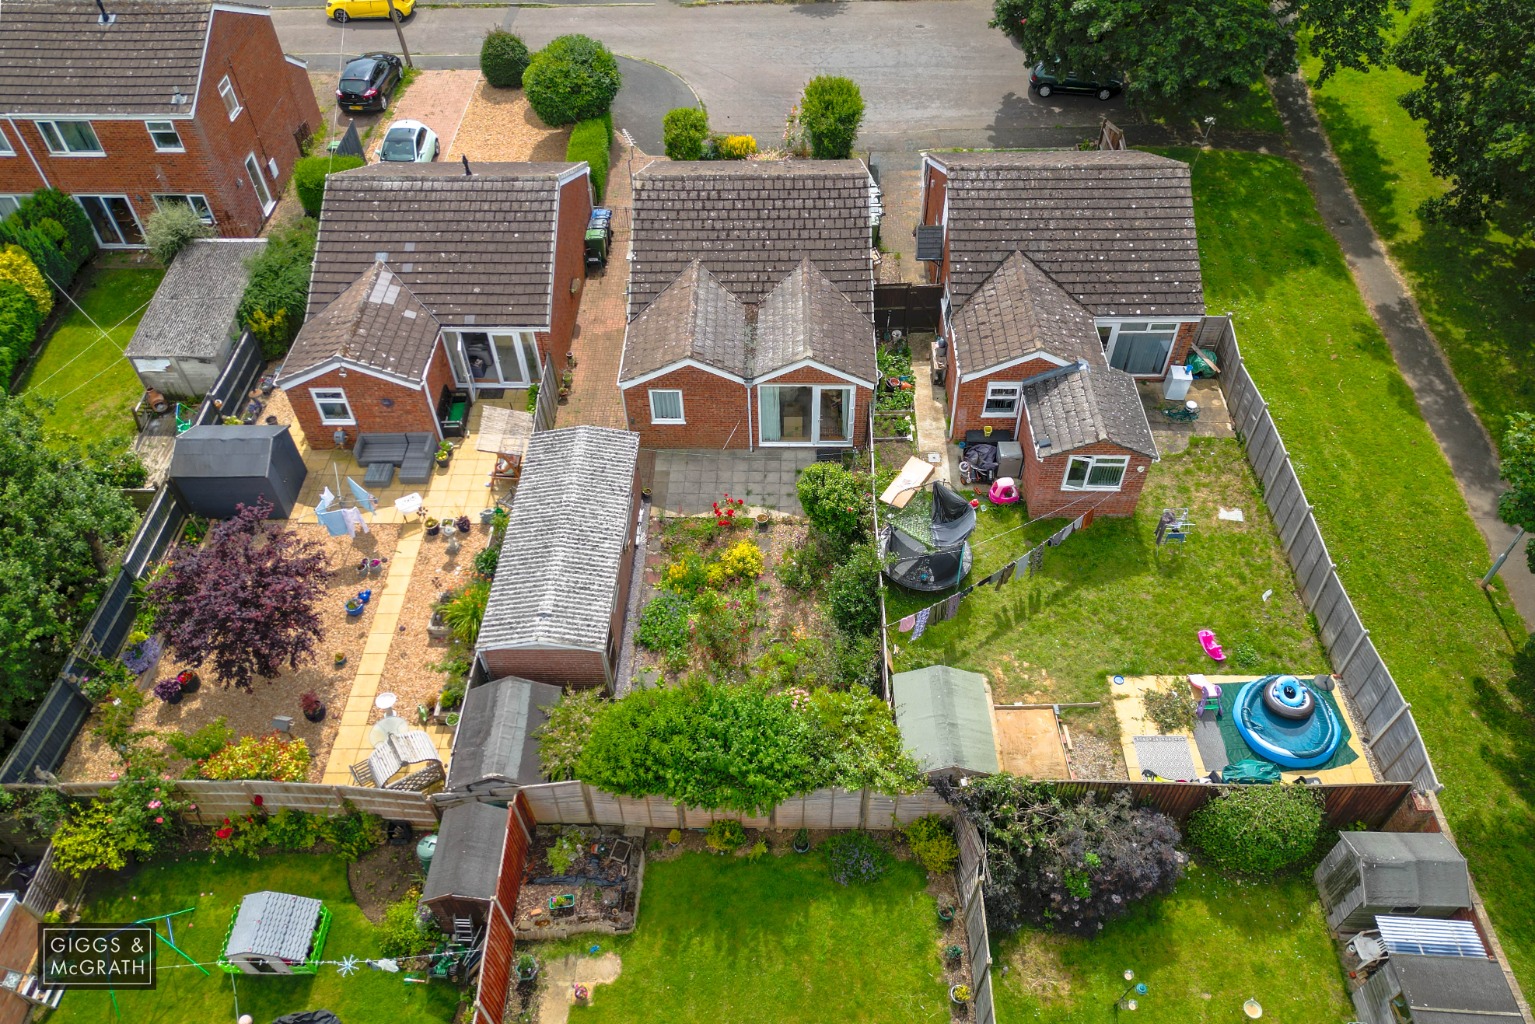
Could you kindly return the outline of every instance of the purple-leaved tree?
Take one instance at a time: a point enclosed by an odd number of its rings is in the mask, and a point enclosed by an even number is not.
[[[286,663],[291,669],[312,658],[323,629],[315,608],[331,575],[323,545],[303,539],[294,531],[266,520],[273,506],[264,499],[252,506],[239,505],[235,516],[214,526],[206,545],[176,547],[162,571],[147,586],[148,597],[158,608],[157,626],[174,656],[196,668],[209,662],[221,683],[251,692],[254,676],[272,680]]]

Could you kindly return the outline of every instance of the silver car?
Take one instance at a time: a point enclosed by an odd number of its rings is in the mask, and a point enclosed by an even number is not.
[[[380,160],[386,162],[430,162],[436,159],[438,152],[438,136],[421,122],[407,119],[395,121],[387,131],[380,152]]]

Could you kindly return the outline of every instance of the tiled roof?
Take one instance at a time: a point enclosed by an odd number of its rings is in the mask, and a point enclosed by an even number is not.
[[[157,289],[123,354],[129,358],[162,358],[187,357],[215,359],[226,351],[237,311],[249,277],[246,262],[264,250],[266,239],[202,239],[193,241],[178,253]]]
[[[877,375],[873,323],[807,257],[770,291],[758,310],[751,374],[757,377],[808,358],[872,383]]]
[[[1200,315],[1204,307],[1188,165],[1157,155],[1132,151],[1048,151],[1035,152],[936,154],[931,158],[948,169],[950,299],[960,307],[1012,252],[1021,250],[1091,312],[1097,316]]]
[[[1024,386],[1023,397],[1035,444],[1047,438],[1051,446],[1041,451],[1042,455],[1060,454],[1103,441],[1112,442],[1130,450],[1155,458],[1157,451],[1133,378],[1128,374],[1098,362],[1073,372],[1054,375],[1042,381]]]
[[[115,115],[173,115],[190,113],[197,92],[206,36],[213,7],[211,0],[106,0],[107,11],[116,17],[111,25],[100,25],[100,13],[93,0],[5,0],[0,19],[0,114]]]
[[[350,287],[317,314],[310,316],[298,334],[280,372],[279,384],[302,372],[338,358],[389,373],[412,382],[423,379],[441,328],[438,322],[387,263],[375,261]]]
[[[256,954],[277,957],[289,963],[301,963],[307,960],[322,906],[320,899],[270,891],[247,894],[242,900],[229,934],[224,955]]]
[[[376,260],[384,259],[444,326],[541,327],[549,324],[560,177],[578,164],[475,164],[467,177],[459,163],[426,164],[376,164],[335,175],[327,180],[308,309],[312,316],[348,287]]]
[[[1103,348],[1092,316],[1024,254],[1015,251],[974,291],[954,319],[954,338],[962,374],[976,373],[1041,350],[1062,360],[1103,361]]]
[[[628,324],[619,381],[625,381],[689,358],[744,378],[748,375],[747,358],[748,329],[745,306],[695,259],[652,303]]]
[[[869,173],[860,161],[769,161],[655,162],[636,174],[634,184],[629,316],[638,316],[696,257],[735,295],[748,304],[760,303],[771,288],[807,257],[865,314],[873,315],[872,235]]]
[[[633,481],[638,455],[638,434],[588,425],[534,433],[529,444],[478,640],[479,650],[551,647],[604,652],[624,549],[635,524],[631,520]]]

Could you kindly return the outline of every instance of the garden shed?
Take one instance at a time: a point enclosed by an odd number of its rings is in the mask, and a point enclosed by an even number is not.
[[[246,263],[265,249],[266,239],[203,239],[190,242],[171,263],[124,353],[143,384],[171,398],[186,399],[198,398],[210,391],[227,364],[241,331],[236,314],[250,276]]]
[[[331,920],[330,912],[319,899],[271,891],[263,891],[245,895],[232,921],[219,964],[226,972],[265,975],[315,974]]]
[[[212,519],[232,518],[239,504],[251,505],[264,497],[273,504],[272,518],[288,519],[308,471],[286,425],[225,425],[211,424],[192,427],[176,438],[168,479],[192,514]]]
[[[510,814],[506,807],[471,801],[444,810],[439,828],[437,844],[423,892],[422,901],[431,911],[444,931],[452,933],[455,918],[471,920],[476,929],[484,924],[495,895]]]
[[[1351,996],[1360,1021],[1370,1024],[1492,1024],[1521,1021],[1523,1017],[1500,963],[1489,956],[1474,925],[1465,921],[1427,921],[1418,919],[1382,917],[1379,922],[1387,958]]]
[[[905,746],[930,779],[941,776],[952,780],[965,776],[996,774],[999,770],[992,715],[992,697],[985,676],[943,665],[894,674],[891,680],[895,715]]]
[[[563,692],[560,687],[516,677],[507,677],[470,689],[466,694],[456,735],[447,787],[449,791],[477,792],[492,789],[537,784],[545,781],[539,763],[537,732],[549,719],[548,709],[559,701]]]
[[[1440,833],[1342,832],[1336,845],[1313,873],[1324,906],[1329,927],[1342,933],[1374,928],[1376,915],[1447,918],[1471,906],[1469,876],[1466,862],[1452,842]]]

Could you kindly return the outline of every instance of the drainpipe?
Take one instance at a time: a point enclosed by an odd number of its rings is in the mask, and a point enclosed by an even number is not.
[[[748,453],[755,450],[753,429],[752,412],[752,386],[748,380],[745,388],[746,400],[746,416],[748,431]]]

